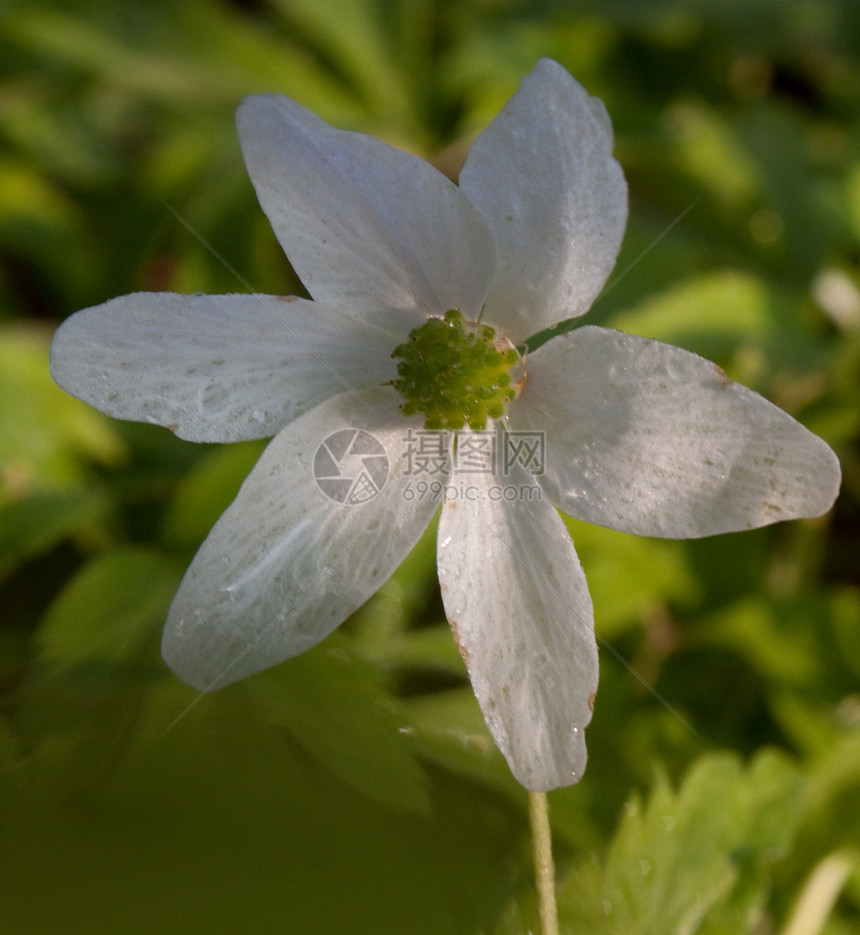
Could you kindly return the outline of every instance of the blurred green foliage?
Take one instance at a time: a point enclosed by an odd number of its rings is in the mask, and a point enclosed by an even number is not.
[[[602,654],[601,692],[589,736],[590,766],[581,785],[551,794],[563,930],[589,933],[846,935],[860,931],[860,182],[860,6],[851,0],[530,0],[7,0],[0,7],[0,930],[11,934],[288,932],[294,935],[536,932],[524,796],[489,739],[444,620],[435,577],[433,529],[394,576],[340,631],[311,653],[208,697],[177,683],[157,654],[161,623],[184,566],[261,451],[261,445],[192,446],[154,427],[111,422],[61,393],[47,377],[47,350],[53,326],[76,310],[134,290],[301,292],[252,194],[233,129],[232,110],[247,92],[282,91],[337,125],[363,130],[422,154],[455,177],[471,138],[489,121],[539,56],[555,57],[608,105],[631,190],[631,221],[616,273],[588,319],[702,352],[829,440],[844,464],[844,491],[829,517],[695,542],[647,541],[569,521],[594,597]]]

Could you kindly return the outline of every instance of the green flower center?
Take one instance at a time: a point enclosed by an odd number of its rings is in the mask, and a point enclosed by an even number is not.
[[[519,355],[509,340],[497,338],[494,329],[487,325],[466,321],[458,310],[452,309],[441,318],[433,317],[410,332],[408,341],[395,349],[391,356],[402,359],[397,366],[399,378],[391,383],[406,400],[400,407],[404,415],[424,414],[426,430],[459,430],[467,424],[474,431],[484,431],[488,419],[500,418],[506,404],[517,396],[518,388],[512,383],[510,370],[518,363]]]

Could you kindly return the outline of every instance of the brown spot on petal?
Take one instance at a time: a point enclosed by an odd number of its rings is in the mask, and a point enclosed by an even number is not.
[[[596,699],[596,692],[589,695],[587,703],[590,711],[593,713]]]
[[[166,426],[168,430],[175,434],[178,430],[179,425],[175,423],[171,423]]]
[[[515,382],[514,387],[516,394],[514,398],[518,398],[527,385],[528,381],[528,371],[525,369],[519,379]]]
[[[469,663],[469,653],[462,643],[460,636],[457,622],[453,619],[449,617],[448,622],[456,645],[465,664],[468,669]]]
[[[722,368],[716,364],[713,364],[715,372],[720,382],[722,389],[726,389],[734,382],[730,379]]]

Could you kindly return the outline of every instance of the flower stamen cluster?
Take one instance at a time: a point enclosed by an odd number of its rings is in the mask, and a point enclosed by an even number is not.
[[[488,419],[501,418],[506,403],[514,399],[518,392],[511,380],[510,371],[520,358],[511,341],[496,336],[495,329],[488,325],[466,321],[458,309],[446,311],[443,318],[433,317],[409,333],[409,341],[396,347],[391,356],[402,359],[397,367],[399,378],[391,383],[406,400],[400,407],[404,415],[424,414],[426,430],[458,430],[467,425],[474,431],[484,431]]]

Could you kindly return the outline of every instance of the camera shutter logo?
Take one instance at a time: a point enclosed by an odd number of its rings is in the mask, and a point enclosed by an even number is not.
[[[313,464],[314,477],[322,492],[333,501],[350,505],[366,502],[376,496],[384,486],[389,473],[389,461],[383,445],[371,434],[360,429],[349,428],[337,431],[325,438],[316,451]]]

